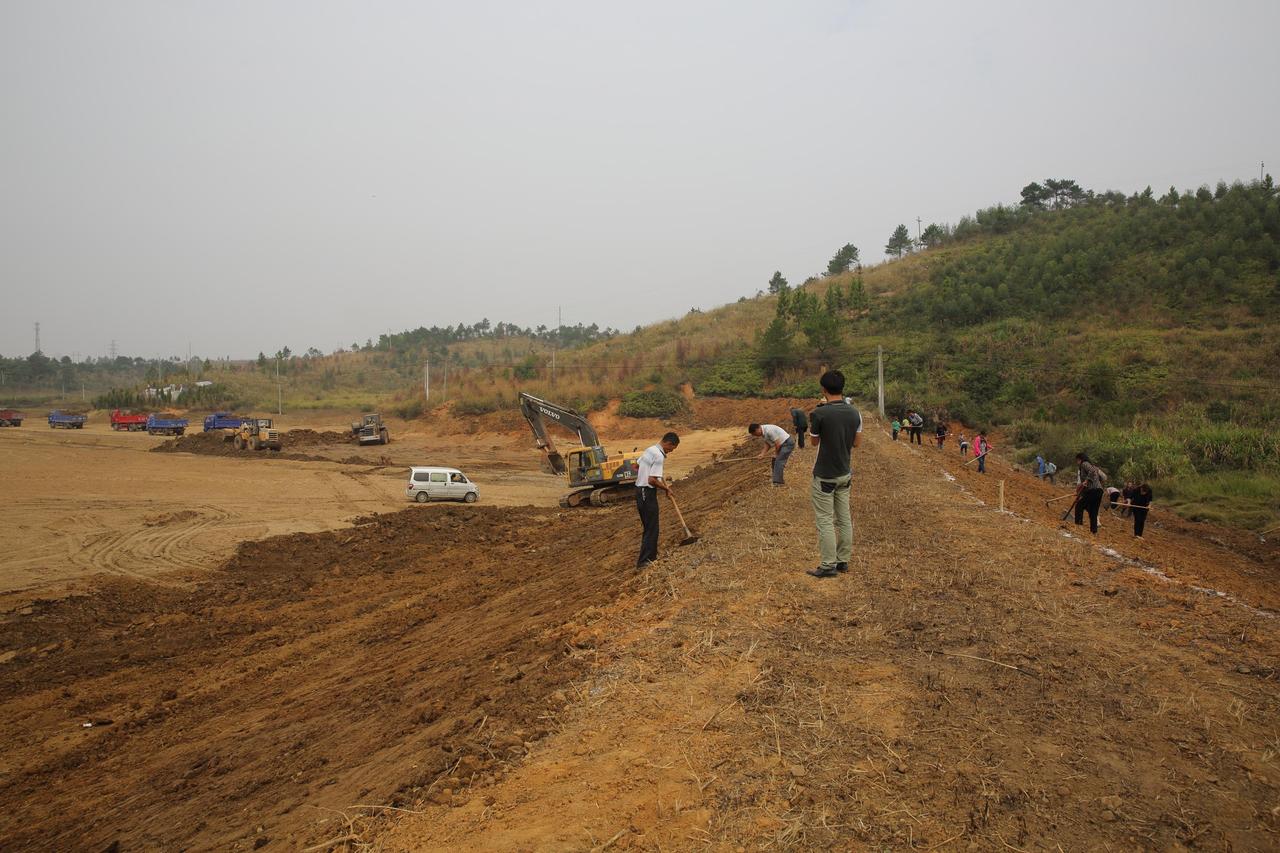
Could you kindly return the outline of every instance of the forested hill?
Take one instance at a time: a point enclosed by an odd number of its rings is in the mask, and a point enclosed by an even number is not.
[[[1053,194],[1038,182],[1023,189],[1023,204],[1016,207],[996,206],[950,229],[935,227],[927,241],[936,246],[988,237],[969,251],[951,254],[931,268],[927,285],[915,288],[895,306],[906,317],[926,317],[935,325],[964,326],[1000,317],[1053,318],[1068,316],[1113,318],[1184,323],[1217,318],[1275,317],[1280,305],[1280,201],[1269,176],[1265,181],[1180,192],[1173,188],[1158,199],[1150,189],[1128,196],[1118,192]]]

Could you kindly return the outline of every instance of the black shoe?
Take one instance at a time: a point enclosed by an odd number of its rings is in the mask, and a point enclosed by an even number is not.
[[[807,571],[808,574],[817,578],[825,578],[836,577],[838,573],[837,569],[834,567],[826,567],[820,566],[815,569]]]
[[[837,572],[842,573],[848,572],[848,563],[844,562],[838,562],[835,567]]]

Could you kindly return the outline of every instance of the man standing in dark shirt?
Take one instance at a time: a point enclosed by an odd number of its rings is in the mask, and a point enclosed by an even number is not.
[[[807,417],[802,409],[793,407],[790,411],[792,418],[796,434],[796,441],[800,449],[804,449],[805,445],[805,439],[808,428],[808,424]]]
[[[825,400],[809,415],[810,435],[817,452],[811,491],[822,563],[808,574],[821,578],[835,577],[837,573],[847,571],[852,549],[852,524],[850,515],[851,449],[860,443],[862,427],[860,414],[843,396],[845,377],[840,371],[832,370],[823,374],[820,381]]]

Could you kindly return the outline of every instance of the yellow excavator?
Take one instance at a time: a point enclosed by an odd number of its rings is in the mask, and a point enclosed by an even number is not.
[[[584,416],[572,410],[522,392],[519,396],[521,409],[534,434],[536,445],[544,453],[543,468],[549,473],[568,476],[571,491],[560,498],[560,506],[567,508],[583,505],[600,506],[630,497],[636,481],[640,453],[635,451],[610,456],[599,443],[597,434]],[[582,446],[569,449],[563,454],[557,449],[548,430],[548,423],[555,423],[574,433]]]

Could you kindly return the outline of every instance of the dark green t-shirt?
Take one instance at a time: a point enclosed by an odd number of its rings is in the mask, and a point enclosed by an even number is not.
[[[861,415],[854,407],[843,401],[829,402],[814,409],[810,416],[810,434],[820,438],[817,457],[812,476],[823,479],[835,479],[851,473],[850,452],[856,434],[862,431]]]

